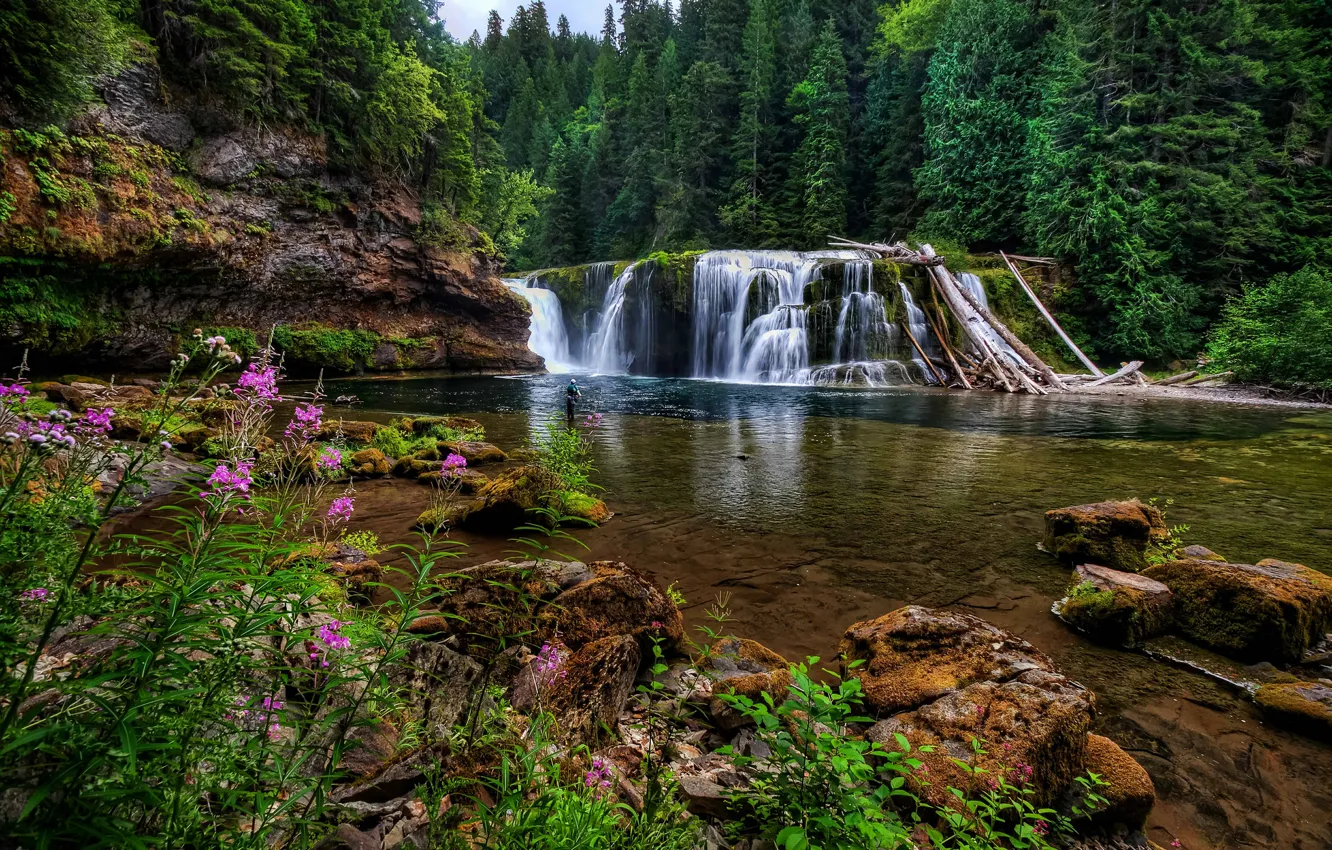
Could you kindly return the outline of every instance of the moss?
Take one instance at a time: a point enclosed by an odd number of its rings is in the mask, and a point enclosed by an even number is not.
[[[1046,513],[1043,546],[1066,563],[1075,564],[1092,563],[1127,572],[1139,572],[1147,566],[1147,550],[1152,542],[1170,536],[1163,517],[1156,507],[1135,501],[1106,502],[1055,509]]]
[[[564,491],[558,494],[558,499],[561,513],[568,517],[585,520],[598,525],[610,519],[610,511],[602,500],[583,493],[568,491]]]
[[[1106,799],[1106,804],[1091,815],[1091,823],[1112,828],[1120,823],[1131,831],[1142,829],[1155,803],[1155,789],[1150,777],[1141,765],[1113,741],[1100,735],[1089,734],[1087,740],[1085,769],[1099,776],[1108,785],[1096,791]]]
[[[312,367],[324,368],[346,373],[361,372],[371,361],[375,350],[382,338],[376,332],[364,330],[338,329],[314,323],[293,326],[280,326],[274,332],[273,339],[276,346],[286,354],[289,360]]]
[[[1134,588],[1120,587],[1102,591],[1089,581],[1070,590],[1059,611],[1059,616],[1071,625],[1100,642],[1121,646],[1137,646],[1148,637],[1161,633],[1167,624],[1160,620],[1163,615],[1158,609],[1148,604],[1147,594]]]
[[[1267,713],[1302,731],[1321,737],[1332,739],[1332,687],[1320,683],[1302,682],[1265,684],[1254,695],[1255,702]]]

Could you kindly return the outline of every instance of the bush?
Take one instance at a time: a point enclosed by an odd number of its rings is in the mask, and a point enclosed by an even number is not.
[[[371,441],[371,447],[379,450],[387,457],[395,460],[406,456],[412,452],[408,437],[399,427],[391,426],[378,429]]]
[[[537,453],[539,465],[563,480],[567,490],[577,493],[585,493],[595,486],[590,481],[590,474],[594,472],[589,445],[582,432],[574,428],[567,428],[561,423],[552,421],[546,424],[543,435],[538,438],[534,447]]]
[[[1296,273],[1277,275],[1264,286],[1250,288],[1227,305],[1222,321],[1213,332],[1209,353],[1216,363],[1234,371],[1240,379],[1286,386],[1304,386],[1332,391],[1332,271],[1310,266]]]

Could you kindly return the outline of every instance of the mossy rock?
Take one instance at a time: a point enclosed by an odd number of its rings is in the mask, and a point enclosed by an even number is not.
[[[90,384],[102,387],[110,387],[109,381],[103,379],[81,375],[72,374],[63,376],[59,380],[66,385],[71,385],[77,383]]]
[[[541,519],[533,512],[548,507],[563,485],[560,478],[538,466],[528,465],[508,470],[479,489],[459,520],[469,530],[485,533],[512,533],[517,527]]]
[[[1045,513],[1045,532],[1043,544],[1047,550],[1070,565],[1091,563],[1126,572],[1139,572],[1148,566],[1147,553],[1150,544],[1163,542],[1169,538],[1169,532],[1159,508],[1136,501],[1112,501],[1054,509]]]
[[[1143,828],[1156,800],[1154,784],[1145,769],[1118,745],[1108,738],[1091,733],[1087,738],[1085,770],[1096,774],[1108,785],[1096,791],[1107,800],[1105,804],[1084,819],[1096,826],[1112,832],[1121,827],[1133,832]]]
[[[1026,641],[971,615],[908,605],[876,619],[855,624],[847,629],[839,645],[839,655],[843,660],[843,677],[860,679],[868,708],[885,714],[914,708],[978,682],[1009,679],[1024,671],[1035,669],[1054,671],[1053,662]],[[855,661],[866,662],[853,668],[848,663]]]
[[[709,712],[715,724],[723,730],[736,730],[750,721],[719,698],[723,695],[739,695],[760,703],[765,693],[771,696],[775,704],[780,704],[786,697],[792,681],[789,662],[780,655],[757,642],[745,639],[725,638],[713,642],[701,670],[713,682]]]
[[[1174,560],[1149,568],[1143,574],[1168,586],[1175,596],[1175,617],[1180,632],[1192,640],[1237,659],[1247,661],[1301,662],[1307,649],[1321,641],[1332,625],[1332,578],[1301,565],[1269,560],[1250,565],[1198,560]]]
[[[218,437],[220,433],[217,429],[200,425],[181,429],[173,442],[177,442],[192,452],[196,452],[206,443]]]
[[[1193,544],[1178,548],[1174,552],[1174,556],[1179,559],[1190,560],[1207,560],[1221,562],[1228,561],[1225,557],[1202,545]]]
[[[584,520],[594,525],[599,525],[609,520],[613,515],[604,502],[586,494],[566,491],[559,495],[560,512],[571,518]]]
[[[442,482],[446,486],[457,486],[457,493],[464,495],[473,495],[491,481],[489,477],[479,471],[467,469],[455,474],[447,474],[441,471],[436,463],[434,471],[421,473],[415,478],[420,483],[435,486]]]
[[[1167,632],[1173,623],[1173,596],[1166,585],[1142,575],[1111,570],[1097,565],[1080,565],[1074,575],[1075,586],[1057,606],[1060,618],[1099,642],[1120,646],[1136,647],[1146,639]]]
[[[429,532],[441,532],[458,526],[460,519],[466,515],[466,506],[447,506],[442,508],[428,508],[419,514],[413,528],[417,530]]]
[[[438,444],[438,451],[441,455],[454,454],[460,455],[467,460],[469,466],[478,466],[497,463],[502,463],[508,460],[508,454],[491,443],[475,441],[443,441]]]
[[[1295,682],[1262,685],[1253,697],[1265,713],[1297,730],[1316,737],[1332,740],[1332,682]]]
[[[476,420],[465,417],[451,416],[447,417],[420,417],[402,420],[400,424],[403,429],[419,435],[427,434],[434,427],[443,427],[461,431],[484,431],[482,424]]]
[[[424,474],[439,471],[439,460],[425,460],[412,456],[407,456],[397,460],[392,466],[391,474],[396,477],[415,479]]]
[[[351,459],[350,472],[365,478],[382,477],[390,473],[393,467],[388,458],[379,449],[367,448],[355,453]]]
[[[685,637],[683,615],[656,582],[648,575],[622,562],[601,561],[591,564],[592,578],[563,591],[541,614],[538,620],[544,634],[559,634],[567,645],[576,647],[613,635],[628,634],[636,638],[645,650],[656,640],[667,650],[677,647]]]
[[[567,744],[593,744],[605,730],[615,730],[620,715],[634,692],[634,686],[642,656],[638,642],[628,635],[614,635],[594,641],[577,650],[562,667],[563,674],[553,681],[544,696],[545,709],[554,715],[561,739]]]
[[[333,441],[341,438],[351,443],[360,444],[368,444],[372,442],[376,434],[383,426],[378,423],[352,420],[335,420],[324,422],[316,438],[321,441]]]

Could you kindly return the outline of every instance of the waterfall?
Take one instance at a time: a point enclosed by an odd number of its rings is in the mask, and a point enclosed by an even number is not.
[[[1030,367],[994,329],[991,325],[972,309],[969,304],[961,304],[967,315],[964,319],[976,330],[1000,353],[1006,356],[1020,369],[1030,372]],[[983,309],[988,310],[988,300],[981,281],[975,274],[961,273],[957,275],[959,282]]]
[[[909,290],[903,282],[899,281],[899,286],[907,316],[907,326],[911,335],[927,354],[933,354],[934,344],[931,337],[927,318],[924,313],[915,303]],[[911,359],[921,372],[922,376],[927,383],[936,383],[928,366],[912,345]]]
[[[531,309],[530,330],[528,345],[531,350],[545,359],[547,370],[551,372],[567,372],[572,365],[567,334],[560,302],[555,293],[545,289],[531,287],[526,279],[502,279],[505,285],[528,301]]]
[[[891,345],[894,327],[888,318],[883,296],[873,290],[873,264],[867,259],[849,260],[844,266],[842,301],[834,336],[833,356],[835,363],[864,362],[883,356]]]
[[[639,264],[633,263],[613,281],[606,290],[596,328],[587,341],[585,364],[597,374],[622,374],[627,373],[635,355],[627,350],[624,342],[626,290]]]
[[[697,260],[694,273],[693,356],[693,377],[745,381],[790,382],[803,379],[807,375],[808,360],[807,311],[804,305],[804,289],[820,274],[817,260],[794,252],[761,252],[731,251],[707,253]]]

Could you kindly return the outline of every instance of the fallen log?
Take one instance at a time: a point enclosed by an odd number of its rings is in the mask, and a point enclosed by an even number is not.
[[[946,337],[941,331],[928,311],[924,311],[928,322],[946,356],[963,386],[967,389],[973,388],[955,357]],[[937,298],[935,302],[937,308]]]
[[[1235,374],[1231,370],[1225,372],[1210,374],[1204,374],[1187,381],[1182,382],[1182,386],[1195,386],[1212,382],[1225,382]]]
[[[1145,363],[1142,361],[1132,361],[1116,372],[1111,375],[1101,378],[1085,385],[1081,388],[1093,388],[1105,385],[1125,378],[1139,371]]]
[[[1028,285],[1023,276],[1006,254],[1000,252],[1011,273],[1015,276],[1024,292],[1037,308],[1041,314],[1080,361],[1097,377],[1103,377],[1104,373],[1088,358],[1066,333],[1053,316],[1039,299],[1032,288]],[[1033,261],[1033,258],[1017,258],[1026,261]]]
[[[947,383],[935,368],[932,362],[923,350],[919,343],[914,336],[907,324],[903,324],[902,326],[908,338],[919,355],[922,360],[941,386],[947,386]]]
[[[1155,386],[1168,386],[1178,384],[1195,378],[1199,374],[1197,370],[1190,370],[1173,375],[1155,382]]]
[[[1044,378],[1051,387],[1062,390],[1067,388],[1055,372],[1001,321],[980,304],[974,296],[964,287],[958,285],[957,290],[975,312],[995,330],[1022,359]]]
[[[887,259],[902,264],[928,266],[938,266],[944,263],[944,258],[939,256],[927,256],[915,251],[900,243],[892,245],[881,243],[862,243],[835,236],[829,236],[831,247],[840,248],[853,248],[875,252]]]

